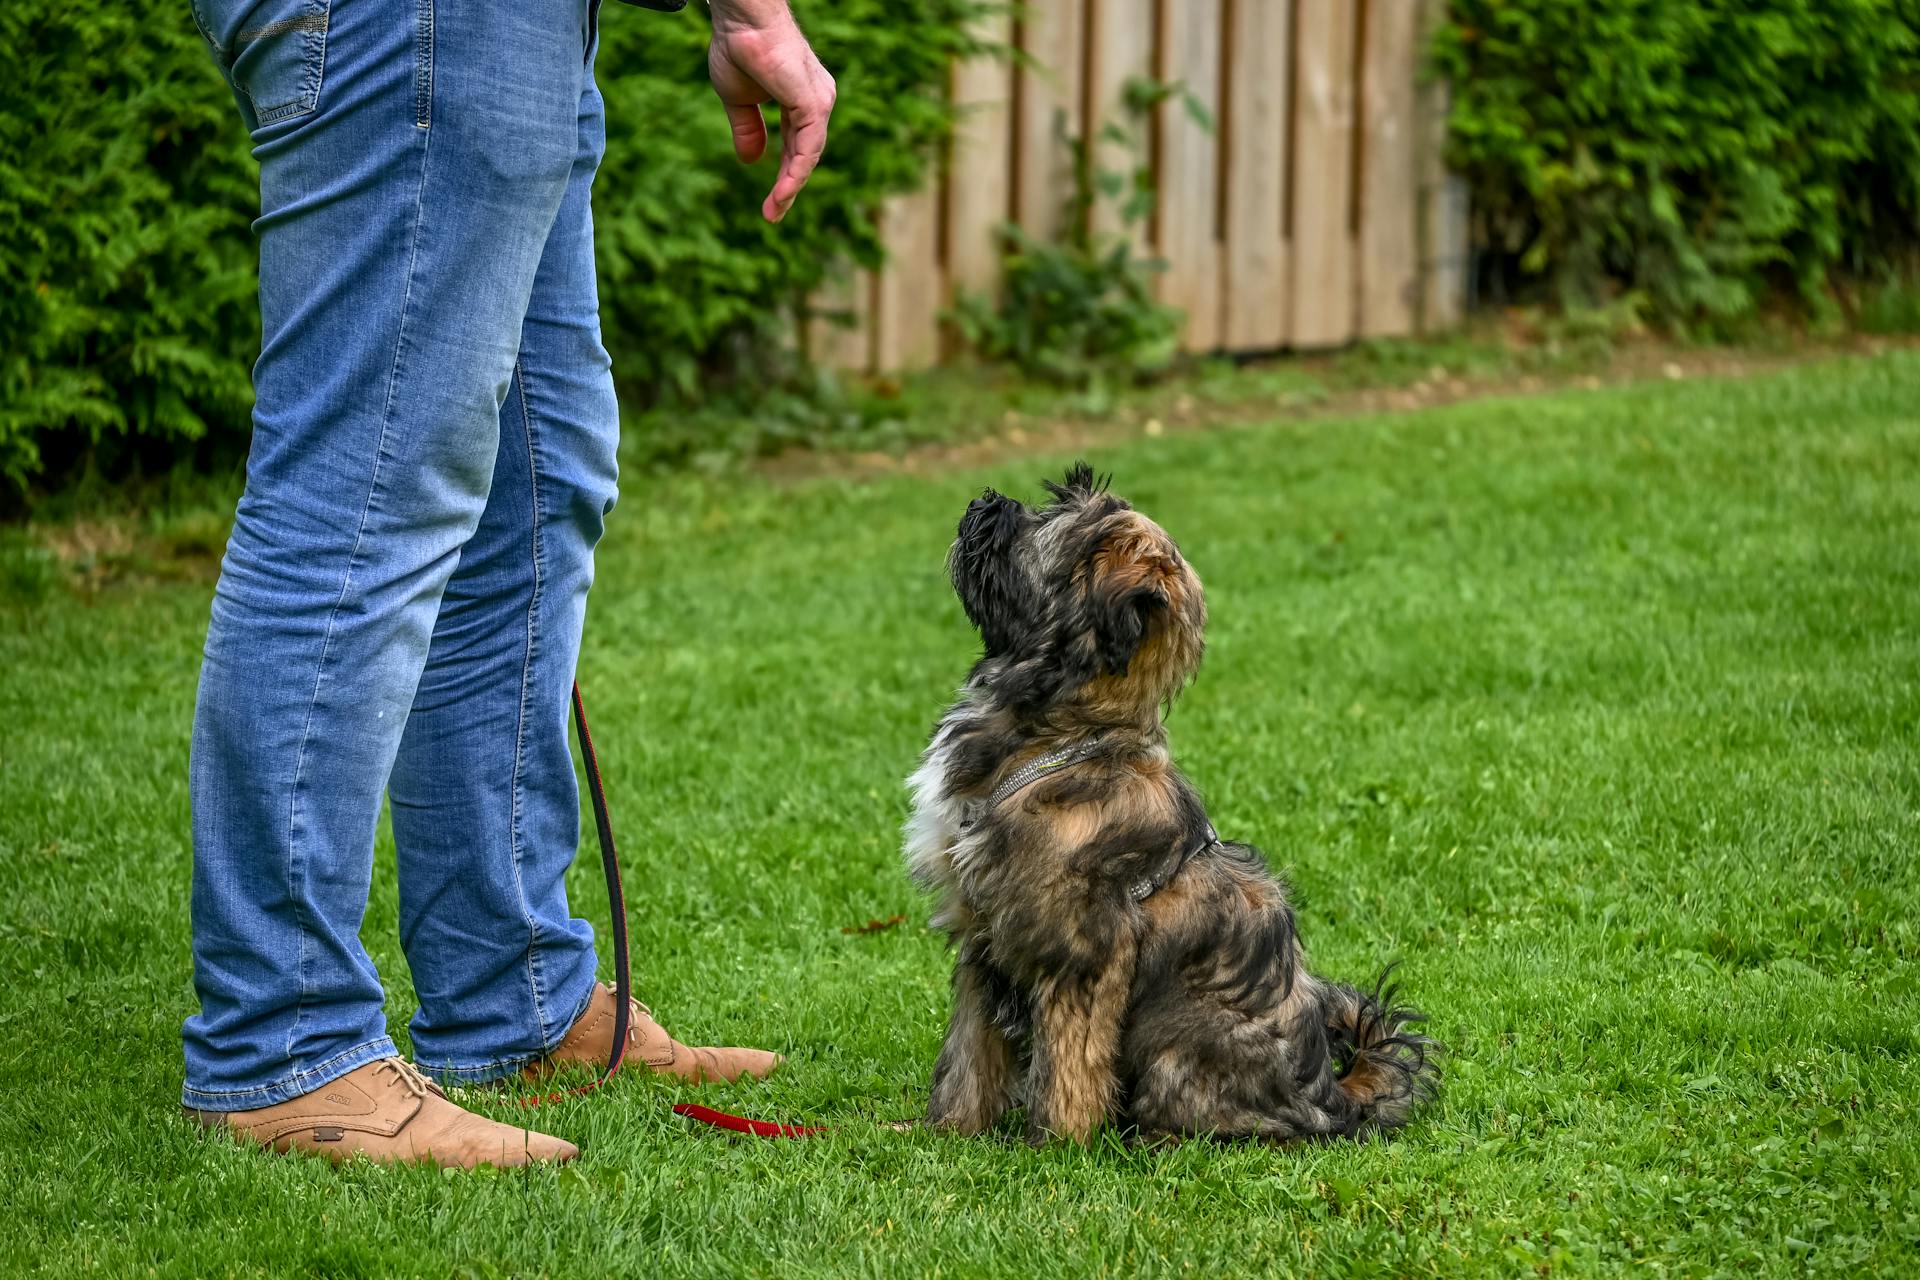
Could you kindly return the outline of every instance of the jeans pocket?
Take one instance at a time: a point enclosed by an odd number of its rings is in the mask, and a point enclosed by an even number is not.
[[[276,123],[312,112],[317,106],[325,65],[331,0],[190,0],[195,19],[230,82],[252,108],[255,127]]]
[[[583,62],[591,65],[598,50],[602,0],[589,0],[587,11],[587,21],[586,44]]]

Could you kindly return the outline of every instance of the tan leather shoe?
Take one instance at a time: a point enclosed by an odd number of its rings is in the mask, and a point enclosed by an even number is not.
[[[677,1041],[653,1019],[649,1009],[636,1000],[630,1000],[629,1038],[625,1065],[643,1064],[652,1071],[694,1083],[734,1081],[743,1076],[766,1078],[785,1060],[780,1055],[758,1049],[690,1047]],[[588,1007],[549,1056],[525,1069],[528,1079],[541,1080],[563,1066],[582,1065],[603,1068],[611,1053],[618,997],[610,986],[598,982]]]
[[[364,1065],[300,1097],[266,1108],[229,1113],[188,1110],[188,1115],[207,1128],[227,1128],[237,1140],[251,1140],[278,1152],[298,1151],[323,1155],[337,1162],[359,1155],[380,1163],[425,1163],[458,1168],[520,1166],[537,1162],[564,1162],[578,1156],[578,1148],[564,1141],[487,1119],[451,1103],[442,1090],[402,1058],[390,1057]]]

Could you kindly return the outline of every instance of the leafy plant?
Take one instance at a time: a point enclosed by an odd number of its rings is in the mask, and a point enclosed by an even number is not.
[[[172,23],[116,8],[82,12],[44,0],[20,0],[0,8],[0,43],[11,50],[8,75],[0,78],[0,495],[40,471],[49,445],[65,453],[98,444],[164,440],[171,449],[243,423],[251,400],[248,372],[259,339],[248,226],[256,197],[246,146],[230,96],[210,64],[184,5]]]
[[[1920,271],[1909,264],[1903,268],[1895,266],[1881,278],[1865,281],[1852,300],[1852,318],[1854,327],[1860,331],[1873,334],[1920,334]]]
[[[1644,291],[1657,315],[1670,322],[1724,325],[1749,317],[1774,282],[1791,283],[1814,310],[1824,313],[1829,272],[1870,270],[1913,240],[1920,225],[1920,0],[1455,0],[1434,44],[1436,67],[1453,85],[1450,160],[1471,182],[1482,244],[1496,272],[1541,282],[1562,303],[1593,306],[1622,288]]]
[[[37,605],[48,599],[61,580],[62,574],[58,561],[49,550],[18,534],[0,533],[0,606],[12,605],[27,606]]]
[[[1195,98],[1180,88],[1137,78],[1128,85],[1125,100],[1127,123],[1107,122],[1097,137],[1134,161],[1125,172],[1099,168],[1094,145],[1068,134],[1063,120],[1056,119],[1057,136],[1072,150],[1074,181],[1064,212],[1062,237],[1056,243],[1042,242],[1011,222],[998,230],[1003,258],[999,293],[975,291],[962,294],[949,315],[964,341],[988,359],[1009,362],[1030,376],[1100,394],[1110,386],[1142,380],[1165,371],[1174,361],[1183,313],[1154,297],[1154,277],[1167,268],[1164,260],[1141,256],[1129,231],[1149,217],[1153,203],[1152,179],[1144,154],[1142,123],[1159,103],[1176,95],[1206,128],[1212,124]],[[1102,200],[1114,204],[1123,231],[1102,235],[1093,230],[1093,210]]]

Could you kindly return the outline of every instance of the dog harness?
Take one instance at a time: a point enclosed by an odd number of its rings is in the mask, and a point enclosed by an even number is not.
[[[987,812],[1044,777],[1098,755],[1105,746],[1105,737],[1095,737],[1079,743],[1043,754],[1006,777],[985,799],[970,802],[960,826],[961,835],[967,834]],[[1192,858],[1222,843],[1209,820],[1200,835],[1183,849],[1172,865],[1159,875],[1141,878],[1129,885],[1129,894],[1137,902],[1143,902],[1171,882]]]
[[[1209,820],[1200,835],[1182,851],[1171,867],[1158,877],[1145,877],[1133,883],[1128,889],[1136,902],[1143,902],[1171,882],[1192,858],[1223,843]]]

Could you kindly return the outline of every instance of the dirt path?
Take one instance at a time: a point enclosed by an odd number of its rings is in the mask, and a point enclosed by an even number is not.
[[[1575,389],[1590,390],[1655,380],[1745,376],[1836,357],[1920,348],[1920,335],[1854,336],[1824,341],[1798,340],[1790,347],[1691,347],[1649,338],[1622,343],[1594,361],[1542,370],[1525,370],[1526,349],[1515,347],[1511,366],[1492,373],[1453,370],[1438,362],[1412,381],[1342,386],[1356,376],[1339,355],[1291,357],[1252,363],[1243,370],[1251,379],[1264,369],[1287,369],[1299,375],[1304,386],[1321,385],[1321,392],[1234,397],[1173,390],[1122,404],[1107,416],[1040,416],[1008,411],[994,431],[965,440],[917,445],[897,453],[792,449],[755,464],[754,470],[784,484],[825,477],[855,478],[930,474],[989,465],[1006,459],[1098,448],[1130,439],[1262,421],[1300,421],[1417,410],[1465,401]]]

